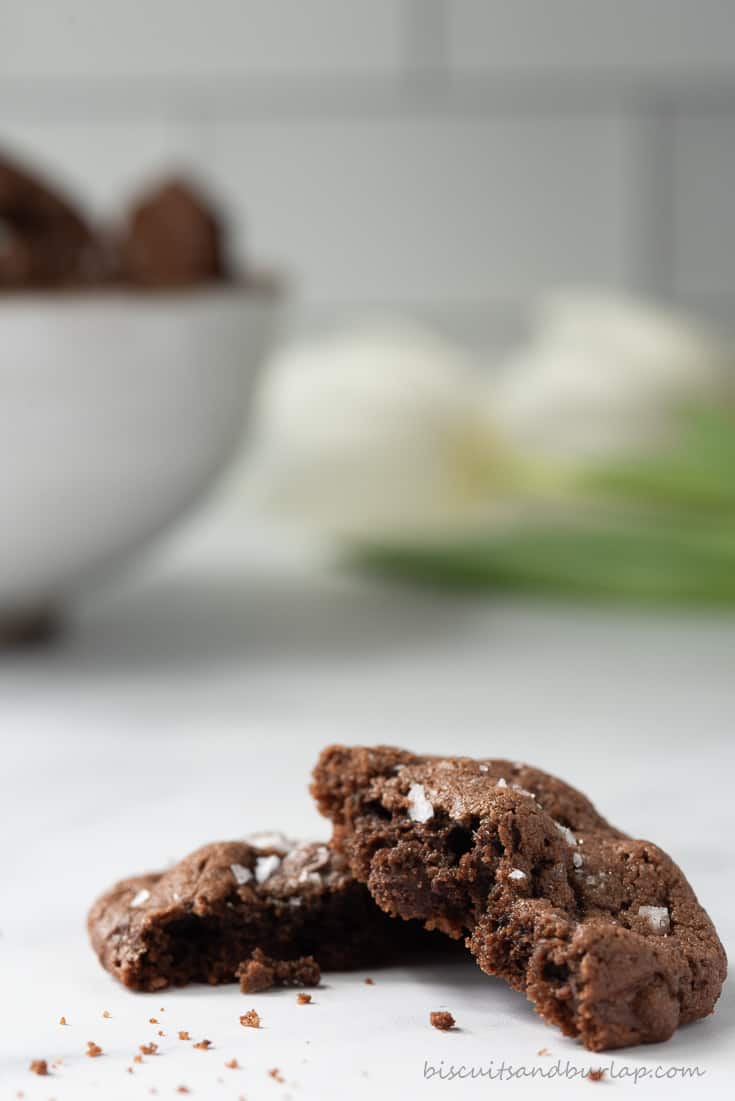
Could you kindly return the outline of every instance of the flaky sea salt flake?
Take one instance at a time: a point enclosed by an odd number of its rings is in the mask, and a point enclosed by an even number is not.
[[[646,918],[651,928],[654,932],[664,934],[669,932],[670,926],[670,917],[669,910],[665,907],[644,905],[639,907],[638,912],[639,916]]]
[[[558,822],[554,821],[554,825],[570,846],[576,847],[577,841],[572,831],[567,827]]]
[[[263,856],[256,858],[255,875],[256,881],[260,884],[268,880],[280,866],[281,862],[281,857],[274,855]]]
[[[234,863],[230,865],[230,869],[235,880],[238,886],[245,884],[252,880],[253,874],[250,869],[238,863]]]
[[[411,783],[408,794],[408,810],[409,818],[413,821],[424,823],[433,817],[434,811],[433,806],[427,797],[423,785],[416,783]]]

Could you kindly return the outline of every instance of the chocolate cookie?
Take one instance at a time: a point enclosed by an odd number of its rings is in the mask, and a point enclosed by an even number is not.
[[[103,261],[100,247],[84,220],[71,203],[41,180],[5,158],[0,157],[0,288],[39,288],[88,283],[100,278]]]
[[[122,281],[149,287],[182,287],[222,279],[226,276],[220,223],[216,214],[191,185],[174,179],[143,199],[129,214],[125,232],[120,243],[120,265]]]
[[[542,1018],[596,1051],[668,1039],[677,1026],[711,1014],[726,975],[726,956],[712,923],[678,866],[653,843],[631,839],[607,823],[582,793],[538,769],[504,760],[424,757],[389,747],[351,748],[336,746],[324,750],[315,769],[312,790],[322,812],[334,822],[334,844],[344,852],[352,871],[386,913],[421,922],[465,942],[481,968],[525,992]]]
[[[123,880],[97,900],[87,917],[91,942],[103,966],[126,986],[146,992],[191,982],[223,983],[239,981],[246,993],[275,984],[310,984],[319,979],[319,968],[339,970],[377,963],[406,948],[407,943],[426,936],[420,927],[408,931],[383,913],[372,901],[367,890],[350,875],[345,858],[322,844],[289,842],[278,835],[256,835],[252,840],[215,843],[199,849],[165,873],[144,875]]]

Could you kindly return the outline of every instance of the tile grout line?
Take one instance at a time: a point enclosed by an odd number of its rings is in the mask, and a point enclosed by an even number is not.
[[[443,0],[403,0],[403,65],[407,82],[418,91],[431,89],[435,91],[446,85],[449,76],[448,57],[448,32],[446,6]]]
[[[633,284],[643,293],[663,301],[671,302],[675,294],[676,237],[674,148],[677,112],[675,103],[668,99],[649,99],[631,118],[632,131],[633,201],[631,250]]]
[[[292,77],[287,80],[250,80],[233,75],[200,81],[166,81],[143,75],[132,87],[128,81],[98,79],[27,81],[0,77],[0,116],[8,121],[111,122],[221,119],[225,121],[266,120],[275,123],[296,118],[407,117],[434,114],[445,117],[496,117],[500,115],[587,116],[621,110],[632,114],[665,104],[681,113],[735,113],[735,84],[722,85],[715,78],[695,87],[682,82],[664,87],[617,75],[588,83],[583,74],[532,73],[483,75],[451,74],[447,63],[446,29],[441,20],[425,14],[437,8],[436,0],[406,0],[403,68],[382,78],[362,74],[346,78]]]

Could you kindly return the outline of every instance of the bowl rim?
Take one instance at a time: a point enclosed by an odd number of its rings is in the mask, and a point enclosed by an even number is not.
[[[212,280],[177,286],[147,286],[121,283],[75,284],[57,286],[21,287],[0,287],[0,311],[10,307],[55,305],[68,309],[99,303],[121,302],[163,304],[175,301],[234,300],[277,301],[285,297],[287,290],[286,278],[274,271],[263,270],[246,276],[232,279]]]

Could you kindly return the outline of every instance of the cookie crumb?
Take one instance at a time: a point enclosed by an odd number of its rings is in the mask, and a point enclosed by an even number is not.
[[[306,1005],[310,1004],[312,1000],[312,996],[310,994],[303,992],[299,992],[297,995],[297,1004],[302,1005]]]
[[[189,1040],[190,1036],[189,1032],[185,1030],[180,1030],[178,1033],[178,1038],[181,1040]]]
[[[138,1046],[140,1051],[143,1055],[155,1055],[158,1050],[158,1046],[155,1042],[152,1042],[144,1044]]]
[[[103,1053],[103,1049],[93,1041],[88,1041],[86,1055],[93,1058],[101,1056]]]
[[[59,1025],[64,1026],[68,1024],[67,1020],[65,1016],[61,1016],[59,1019]]]
[[[202,1040],[198,1042],[194,1042],[192,1046],[196,1049],[203,1050],[207,1050],[212,1046],[210,1040],[206,1039],[202,1039]]]
[[[132,1074],[134,1073],[133,1067],[131,1066],[126,1067],[127,1073]]]
[[[44,1059],[36,1059],[31,1062],[29,1067],[30,1071],[39,1076],[48,1076],[49,1073],[48,1068],[48,1062]]]
[[[231,1060],[225,1062],[225,1067],[232,1069],[239,1069],[239,1065],[236,1058],[232,1058]]]
[[[432,1011],[430,1014],[430,1024],[435,1028],[442,1031],[448,1031],[454,1028],[456,1023],[454,1018],[450,1012],[446,1011]]]
[[[537,1053],[538,1056],[548,1056],[552,1053],[548,1049],[544,1047],[544,1048],[540,1049]]]
[[[602,1068],[598,1068],[596,1069],[591,1069],[588,1074],[588,1079],[593,1082],[600,1082],[604,1077],[606,1071]]]
[[[103,1010],[102,1016],[104,1019],[108,1019],[112,1016],[111,1015],[109,1011],[105,1010],[104,1012]]]
[[[375,983],[374,979],[370,977],[367,977],[363,980],[365,985],[375,985]]]
[[[239,1017],[240,1023],[243,1027],[260,1028],[261,1021],[259,1015],[256,1010],[252,1009]]]
[[[183,1094],[187,1094],[191,1092],[190,1091],[188,1087],[184,1085],[180,1085],[179,1087],[178,1085],[176,1092]]]
[[[159,1023],[157,1018],[153,1017],[149,1018],[149,1023],[153,1024],[157,1024]]]
[[[241,962],[236,972],[241,992],[247,994],[258,993],[275,986],[317,986],[320,981],[320,968],[313,957],[309,956],[288,960],[279,960],[269,957],[261,949],[255,949],[249,959]]]
[[[138,1064],[142,1064],[143,1062],[143,1057],[141,1054],[137,1054],[133,1056],[133,1062]]]
[[[160,1036],[158,1037],[165,1037],[165,1035],[166,1035],[164,1031],[159,1029],[156,1033]]]
[[[266,1073],[271,1077],[280,1084],[284,1084],[285,1080],[280,1072],[279,1068],[272,1068]]]

